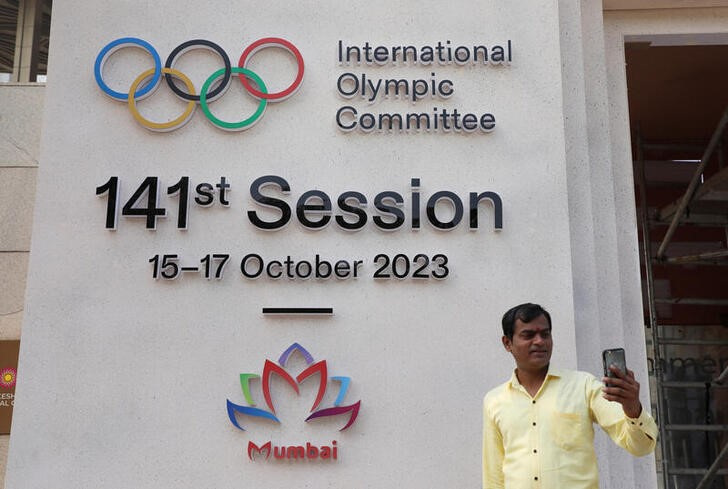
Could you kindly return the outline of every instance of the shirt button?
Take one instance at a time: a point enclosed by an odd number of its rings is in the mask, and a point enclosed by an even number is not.
[[[533,399],[532,404],[535,404],[537,402],[534,400]]]
[[[532,425],[535,426],[536,426],[536,422],[533,422]]]
[[[535,478],[534,476],[534,480],[536,480],[537,482],[538,478],[537,475]]]
[[[537,453],[537,450],[535,449],[533,449],[533,453]]]

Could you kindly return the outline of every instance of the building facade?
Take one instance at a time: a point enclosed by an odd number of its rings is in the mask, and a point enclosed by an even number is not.
[[[679,203],[683,188],[687,188],[694,172],[704,158],[717,130],[717,140],[722,138],[719,130],[723,111],[728,107],[728,100],[719,90],[713,95],[713,85],[693,84],[673,71],[662,76],[662,83],[677,85],[678,94],[682,85],[710,94],[696,112],[699,119],[685,123],[682,132],[660,132],[660,126],[653,120],[664,121],[669,115],[655,116],[662,103],[654,101],[650,107],[640,107],[639,102],[662,90],[656,86],[660,78],[656,65],[650,64],[666,52],[666,71],[684,63],[670,63],[682,54],[662,49],[691,47],[694,49],[685,55],[689,61],[703,58],[702,71],[725,63],[725,46],[728,45],[728,5],[725,2],[682,1],[617,2],[558,1],[542,8],[551,13],[558,27],[557,37],[548,37],[549,27],[543,27],[544,39],[552,43],[557,55],[544,48],[551,64],[557,64],[560,104],[557,109],[563,129],[559,129],[564,144],[555,150],[563,151],[563,167],[554,171],[555,189],[564,188],[563,204],[545,204],[545,213],[560,216],[563,211],[561,222],[553,223],[554,243],[562,246],[558,253],[539,249],[539,235],[543,234],[541,227],[531,234],[533,253],[543,252],[545,264],[535,275],[552,275],[556,278],[553,292],[541,284],[529,292],[542,294],[558,306],[554,307],[568,326],[560,339],[564,347],[557,360],[569,367],[597,373],[601,371],[601,350],[618,345],[625,346],[628,351],[628,362],[645,385],[651,384],[651,389],[643,389],[643,405],[652,405],[661,425],[661,442],[656,461],[652,458],[633,459],[612,446],[604,436],[597,437],[602,487],[696,487],[716,463],[713,487],[725,487],[726,462],[719,460],[726,447],[726,418],[724,390],[714,382],[726,368],[726,295],[728,289],[721,268],[708,268],[725,259],[725,219],[706,222],[690,222],[681,215],[677,222],[695,227],[681,230],[673,240],[673,248],[658,257],[658,249],[668,231],[671,215],[654,217],[655,209],[666,206],[674,198]],[[58,163],[54,152],[59,146],[59,109],[43,102],[50,90],[53,104],[59,104],[66,86],[53,86],[54,38],[65,44],[59,50],[82,69],[86,61],[69,56],[75,52],[65,46],[72,37],[68,26],[79,14],[68,7],[59,7],[59,17],[53,17],[47,86],[37,81],[46,71],[42,53],[49,52],[42,39],[43,13],[50,15],[50,3],[22,1],[17,6],[16,48],[12,62],[6,61],[3,69],[8,72],[6,83],[0,84],[0,269],[3,277],[0,296],[0,339],[21,341],[19,385],[23,389],[24,361],[28,372],[37,375],[45,369],[72,368],[73,362],[52,363],[58,359],[51,354],[48,365],[37,359],[23,360],[23,352],[54,352],[50,340],[46,343],[38,331],[49,334],[49,325],[42,323],[49,313],[44,306],[43,293],[47,292],[47,280],[67,278],[68,269],[54,268],[51,272],[45,272],[44,261],[54,255],[48,241],[59,231],[58,215],[49,213],[49,203],[42,204],[33,223],[33,203],[49,198],[55,207],[64,205],[64,192],[54,192],[51,180],[59,174],[50,170],[42,186],[42,193],[36,193],[36,182],[45,162]],[[27,408],[22,415],[24,395],[27,400],[37,400],[45,397],[37,392],[37,382],[19,393],[20,426],[19,436],[14,428],[10,435],[0,435],[1,466],[5,468],[10,445],[9,477],[6,479],[8,488],[33,486],[28,480],[29,464],[39,464],[39,473],[47,475],[56,473],[41,457],[34,458],[32,444],[43,443],[44,435],[32,434],[33,439],[16,439],[31,436],[31,415],[37,413],[37,407]],[[90,330],[79,339],[75,332],[68,340],[54,339],[85,360],[80,364],[87,370],[91,359],[105,358],[94,353],[93,340],[98,339],[98,345],[111,340]],[[472,448],[455,464],[461,471],[459,482],[473,483],[473,475],[478,472],[478,455],[471,449],[479,444],[477,430],[472,430],[473,439],[469,441],[463,433],[454,432],[456,442]],[[117,235],[81,236],[79,249],[113,249],[122,238],[117,237],[125,231],[120,226]],[[396,159],[402,167],[411,164],[415,170],[433,178],[438,174],[417,150],[402,145],[401,154],[411,154],[411,161]],[[487,12],[502,16],[497,24],[483,18],[482,23],[499,32],[521,32],[512,24],[519,17],[505,10],[487,7]],[[315,78],[330,68],[319,68],[320,53],[304,54],[313,78],[307,78],[305,87],[330,86],[330,79]],[[348,139],[345,148],[356,148],[360,152],[372,151],[370,145],[392,145],[394,148],[400,143],[391,137],[371,135],[379,141]],[[654,149],[651,145],[677,144],[682,142],[698,149],[687,155],[687,151],[666,155],[639,155],[642,150]],[[472,277],[462,279],[457,288],[478,290],[492,301],[495,309],[503,307],[508,299],[490,295],[490,290],[481,284],[475,284]],[[703,184],[712,174],[722,179],[722,159],[718,157],[723,148],[716,149],[715,154],[708,154],[702,181]],[[534,71],[521,73],[516,60],[512,63],[511,75],[504,74],[505,70],[492,72],[497,83],[506,83],[498,78],[511,76],[529,88]],[[300,301],[304,296],[300,290],[293,291],[288,285],[266,285],[263,294],[266,300],[288,294]],[[107,379],[103,374],[98,377],[91,375],[79,384],[65,384],[70,396],[88,400],[90,397],[74,390],[87,391],[93,387],[93,379]],[[162,139],[144,139],[141,144],[146,158],[163,160]],[[407,292],[371,289],[367,283],[362,296],[394,295],[407,307],[414,308]],[[331,250],[353,246],[336,233],[324,243],[324,239],[312,239],[313,245]],[[416,193],[419,183],[413,181],[419,175],[397,172],[397,163],[384,176],[395,178],[399,174],[407,179],[406,191]],[[341,474],[326,467],[317,467],[315,477],[329,480],[339,477],[351,486],[351,474]],[[119,155],[125,153],[113,144],[122,144],[111,136],[103,141],[112,150],[110,159],[116,158],[117,168],[126,168],[127,163]],[[504,129],[496,129],[494,133],[518,134],[525,126],[522,115],[527,110],[522,106],[513,106],[522,126],[515,122],[510,133],[506,124]],[[698,106],[698,102],[690,103],[695,94],[684,94],[686,112],[680,112],[676,103],[675,124],[684,123],[691,106]],[[332,133],[342,137],[336,130],[322,124],[320,145],[339,145]],[[265,171],[308,177],[306,172],[291,171],[284,163],[271,163]],[[436,237],[419,230],[424,242],[435,248],[448,246],[439,233]],[[77,480],[89,486],[104,479],[100,476],[74,477],[62,474],[61,481]],[[670,268],[665,258],[692,257],[686,269]],[[83,310],[83,304],[93,296],[94,301],[105,301],[107,296],[96,296],[87,291],[74,296],[80,303],[76,309]],[[519,218],[528,212],[517,206],[505,212],[506,231],[510,217],[518,224]],[[213,245],[191,228],[184,237],[175,238],[186,243],[195,241]],[[483,149],[466,136],[456,142],[464,148],[463,154]],[[465,365],[485,368],[478,362],[468,363],[467,357],[478,357],[478,344],[464,350]],[[30,249],[38,254],[34,265],[31,265],[31,283],[27,293],[30,304],[25,299]],[[97,447],[102,461],[106,452],[96,435],[92,433],[84,435],[88,437],[89,447]],[[466,389],[441,387],[451,397],[448,406],[457,405],[457,398]],[[393,334],[390,345],[406,344],[414,333]],[[478,419],[476,412],[481,406],[470,403],[470,398],[462,404],[467,406],[467,420]],[[470,317],[449,313],[435,320],[444,323],[447,321],[469,321]],[[177,242],[162,235],[155,246],[174,250]],[[143,345],[127,345],[127,367],[135,353],[142,355]],[[330,165],[311,169],[316,172],[328,170],[336,172],[336,163],[330,154],[322,152],[320,158],[332,158]],[[341,37],[352,31],[362,37],[361,31],[345,22],[339,32],[332,33]],[[330,285],[326,293],[335,298],[357,293],[352,289],[332,291]],[[76,246],[62,239],[59,245],[68,256],[74,256]],[[242,474],[252,474],[252,478],[265,477],[257,466],[241,469]],[[357,315],[370,319],[377,314],[369,312],[373,305],[356,309]],[[410,16],[396,9],[394,16],[422,23],[420,14]],[[492,385],[492,379],[485,374],[486,384],[466,387],[480,391],[479,395]],[[110,310],[118,313],[117,320],[111,320],[110,325],[125,317],[121,311],[128,306],[110,305]],[[720,84],[726,70],[717,68],[711,73],[715,84]],[[396,27],[390,20],[383,22],[384,27],[371,28],[380,34]],[[291,474],[273,476],[274,485],[290,481]],[[68,70],[58,68],[59,84],[69,81]],[[456,187],[458,180],[444,172],[443,183]],[[366,336],[355,336],[367,349],[374,350],[376,342],[367,343]],[[128,18],[121,7],[110,8],[124,23]],[[376,248],[386,242],[378,234],[367,246]],[[153,442],[145,438],[139,441],[154,457]],[[404,28],[404,35],[420,40],[416,28]],[[647,236],[650,250],[645,261],[644,246],[641,245],[640,236]],[[103,265],[117,274],[124,263],[107,263]],[[108,109],[94,99],[90,114]],[[341,178],[325,182],[341,182],[341,190],[351,190],[347,185],[357,186]],[[374,449],[367,444],[352,452],[367,460],[362,453]],[[680,293],[680,284],[694,280],[700,283]],[[429,140],[422,144],[435,154],[439,151],[437,144]],[[212,178],[188,167],[183,171],[192,172],[192,178]],[[111,429],[111,434],[119,438],[126,428],[122,425]],[[391,313],[403,323],[409,314],[399,310]],[[278,154],[285,155],[288,166],[298,155],[288,154],[284,148]],[[191,301],[197,292],[207,298],[207,292],[186,291],[184,297]],[[313,341],[320,337],[310,332],[294,333]],[[499,269],[494,275],[503,282],[510,272]],[[428,389],[414,387],[411,393],[422,398]],[[97,174],[99,188],[112,173]],[[169,287],[153,289],[162,298],[169,294]],[[480,97],[498,97],[499,93],[486,91],[477,93]],[[132,234],[141,243],[150,238],[147,233]],[[440,420],[440,427],[445,429],[454,421],[446,417]],[[45,127],[50,127],[49,132],[43,133],[44,145],[41,149],[41,135],[45,111]],[[48,451],[63,446],[58,440],[49,442]],[[474,302],[456,303],[458,308],[477,307]],[[141,163],[149,176],[156,170],[145,162]],[[512,205],[508,199],[509,187],[503,192],[504,206]],[[477,188],[477,191],[497,190],[502,179],[494,182],[492,189]],[[168,183],[182,174],[173,174],[166,167]],[[340,340],[320,341],[331,349]],[[707,388],[678,384],[680,382],[702,383]],[[181,467],[162,457],[164,467]],[[721,198],[710,200],[722,213]],[[94,42],[99,39],[109,40],[91,29]],[[72,142],[79,146],[90,144],[81,137]],[[450,335],[439,339],[444,345],[452,345]],[[365,181],[364,173],[354,170],[350,174]],[[154,314],[154,304],[144,304],[142,308]],[[198,135],[188,135],[189,138],[201,138],[196,142],[204,146],[205,139]],[[500,244],[494,239],[487,243],[498,251]],[[213,139],[222,145],[232,144],[229,139]],[[54,296],[52,304],[59,306],[59,301],[66,296]],[[433,458],[432,464],[448,464],[446,460]],[[702,132],[689,132],[691,128],[706,126]],[[100,201],[84,201],[83,206],[97,205]],[[192,338],[171,342],[178,347]],[[478,337],[477,343],[485,343],[493,338]],[[185,38],[200,35],[192,28]],[[88,171],[69,163],[72,171]],[[705,298],[702,303],[694,296],[704,292]],[[402,479],[403,484],[413,484],[417,479]],[[547,264],[566,265],[557,271]],[[356,324],[365,324],[366,320],[347,319]],[[380,386],[382,393],[391,393],[390,387]],[[544,132],[544,138],[551,137],[543,127],[534,130]],[[507,147],[520,143],[516,135]],[[97,258],[104,256],[101,250],[90,254]],[[685,359],[693,358],[693,366],[685,366]],[[365,25],[372,18],[357,10],[363,16]],[[472,170],[470,167],[458,170],[462,175]],[[428,297],[421,289],[407,289]],[[290,323],[278,324],[280,329],[290,328]],[[381,442],[374,434],[368,443]],[[429,182],[431,192],[440,182]],[[264,340],[256,336],[257,345],[266,344]],[[129,248],[120,253],[124,257],[130,256]],[[524,156],[536,160],[538,152]],[[686,304],[685,298],[692,298],[696,304]],[[182,145],[180,136],[169,136]],[[701,411],[701,416],[690,416],[690,412]],[[354,369],[366,370],[354,361]],[[177,442],[192,443],[183,436]],[[481,265],[468,261],[474,270]],[[377,433],[376,428],[365,425],[372,433]],[[128,121],[115,122],[110,126],[126,124]],[[304,35],[291,27],[289,29],[301,37]],[[345,311],[335,317],[348,318]],[[351,286],[342,280],[341,289]],[[414,411],[402,408],[401,415]],[[652,373],[655,379],[648,383],[648,375]],[[417,439],[405,439],[412,443],[424,441]],[[486,313],[489,317],[498,315],[495,311]],[[659,161],[669,161],[670,164],[660,166]],[[71,446],[77,448],[78,440],[73,440]],[[718,183],[717,193],[725,191]],[[109,470],[115,474],[121,465]],[[292,24],[282,21],[283,29]],[[75,216],[68,216],[70,227]],[[135,447],[135,440],[124,440]],[[480,174],[473,170],[475,182]],[[88,280],[93,280],[88,270],[78,273],[89,273]],[[143,388],[152,385],[141,381]],[[514,186],[510,194],[518,195]],[[230,479],[222,478],[223,483],[230,483]],[[215,335],[206,329],[204,335]],[[112,339],[123,344],[123,338]],[[457,155],[458,149],[447,150]],[[342,364],[344,355],[336,359]],[[484,77],[484,86],[491,81]],[[410,246],[405,239],[401,246]],[[162,479],[170,485],[171,478]],[[291,239],[306,239],[295,235]],[[700,309],[680,309],[689,306]],[[79,412],[86,412],[84,407],[79,407]],[[277,19],[264,20],[271,24]],[[510,153],[502,153],[507,160]],[[698,210],[698,203],[690,206]],[[215,238],[217,231],[209,231]],[[84,424],[74,418],[73,423]],[[356,467],[357,462],[346,461]],[[518,47],[519,39],[512,40]],[[528,151],[535,148],[526,144]],[[73,179],[63,180],[64,185]],[[639,120],[634,119],[639,110]],[[365,398],[366,391],[359,392]],[[193,247],[202,254],[202,249]],[[452,337],[461,340],[455,333]]]

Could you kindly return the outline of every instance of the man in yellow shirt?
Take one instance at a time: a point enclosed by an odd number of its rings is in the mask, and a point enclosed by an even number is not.
[[[599,424],[617,444],[636,456],[646,455],[654,451],[658,430],[653,418],[643,409],[639,400],[639,384],[630,370],[624,373],[612,366],[611,370],[618,378],[610,378],[608,388],[589,373],[556,369],[549,366],[552,351],[551,322],[550,314],[539,305],[528,303],[511,308],[503,317],[503,345],[514,357],[516,368],[510,380],[487,393],[484,400],[483,465],[483,489],[599,489],[598,473],[593,441],[593,423]]]

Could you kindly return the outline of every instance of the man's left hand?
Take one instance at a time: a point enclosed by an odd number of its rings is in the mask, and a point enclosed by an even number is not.
[[[634,373],[628,368],[626,374],[614,366],[608,367],[615,377],[605,377],[602,379],[605,384],[603,388],[603,397],[608,400],[618,402],[622,405],[625,415],[631,418],[637,418],[641,413],[642,407],[639,398],[640,385],[635,379]]]

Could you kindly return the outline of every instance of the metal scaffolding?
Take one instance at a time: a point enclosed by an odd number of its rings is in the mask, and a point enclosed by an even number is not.
[[[687,488],[708,489],[718,476],[728,475],[728,469],[720,467],[728,457],[728,425],[712,423],[710,403],[716,389],[728,389],[728,365],[711,380],[682,380],[666,379],[662,366],[666,364],[666,347],[678,345],[700,348],[728,346],[728,335],[722,334],[720,338],[700,339],[677,338],[665,333],[666,329],[679,327],[675,325],[661,324],[658,314],[659,305],[686,305],[697,307],[728,306],[728,299],[692,297],[656,297],[654,266],[728,266],[728,168],[724,164],[722,143],[728,123],[728,112],[727,108],[707,145],[691,145],[653,144],[643,141],[638,131],[636,141],[636,178],[640,197],[639,203],[642,255],[645,274],[646,292],[653,353],[656,396],[656,413],[660,430],[661,475],[664,489],[680,489]],[[644,154],[656,154],[702,154],[692,176],[681,198],[659,209],[648,209],[646,159]],[[725,227],[725,241],[722,249],[670,255],[668,251],[680,226]],[[673,422],[676,410],[674,405],[683,400],[682,412],[687,410],[687,392],[703,393],[705,406],[705,423],[691,423]],[[690,445],[699,438],[705,442],[703,447],[709,463],[707,467],[691,467],[689,463],[696,449]],[[652,230],[662,231],[666,225],[666,230],[657,249],[651,243]],[[706,179],[706,167],[717,159],[718,169]],[[686,325],[684,329],[693,328],[719,327],[724,325]],[[718,441],[722,438],[723,447],[718,447]],[[703,432],[703,437],[693,436]],[[696,477],[701,477],[696,486]]]

